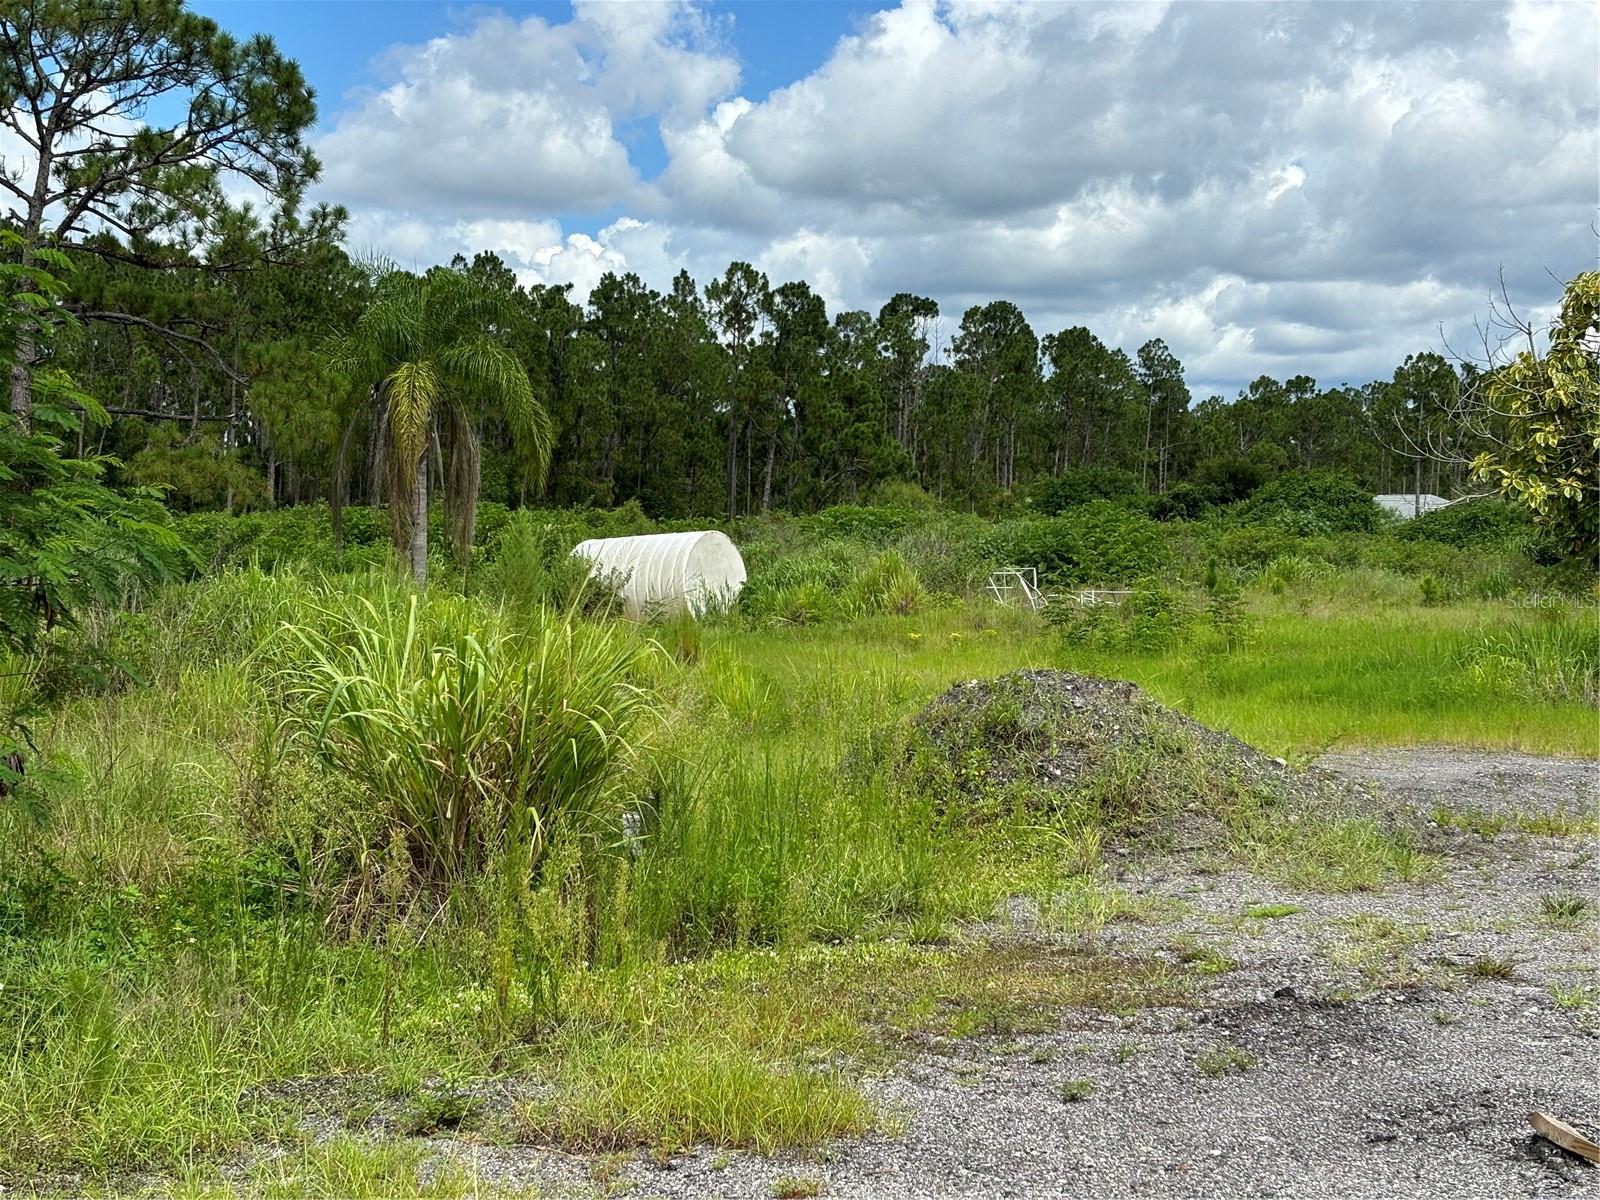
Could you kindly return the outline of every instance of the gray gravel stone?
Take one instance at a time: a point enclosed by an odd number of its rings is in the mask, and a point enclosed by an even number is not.
[[[812,1154],[765,1157],[704,1149],[661,1167],[641,1155],[624,1170],[636,1196],[770,1197],[781,1175],[814,1175],[837,1197],[1011,1196],[1499,1197],[1591,1195],[1600,1189],[1600,1172],[1531,1135],[1526,1114],[1542,1107],[1588,1130],[1600,1130],[1600,1027],[1595,1010],[1560,1006],[1553,988],[1600,985],[1594,920],[1556,929],[1540,915],[1539,896],[1558,889],[1600,897],[1596,840],[1505,832],[1494,838],[1425,823],[1434,803],[1515,813],[1591,810],[1600,799],[1594,762],[1425,750],[1328,756],[1319,766],[1376,785],[1375,801],[1427,829],[1428,848],[1445,859],[1438,878],[1373,894],[1299,894],[1243,872],[1210,873],[1180,855],[1163,861],[1126,860],[1121,886],[1137,894],[1181,900],[1177,915],[1154,924],[1109,924],[1098,937],[1106,949],[1166,952],[1174,940],[1203,942],[1239,965],[1213,978],[1193,1009],[1148,1011],[1123,1019],[1068,1013],[1050,1034],[941,1042],[865,1085],[896,1129]],[[488,1147],[441,1140],[437,1152],[464,1160],[485,1181],[540,1184],[558,1194],[596,1194],[585,1159],[532,1147]],[[1014,900],[998,918],[1013,937],[1042,937],[1032,905]],[[1298,904],[1298,913],[1252,921],[1244,909],[1262,902]],[[1082,1077],[1095,1083],[1087,1101],[1063,1103],[1061,1082]],[[1363,946],[1371,928],[1402,930],[1381,954]],[[1514,964],[1510,979],[1474,973],[1480,958]]]

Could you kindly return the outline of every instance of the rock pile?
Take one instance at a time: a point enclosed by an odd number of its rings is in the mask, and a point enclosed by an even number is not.
[[[1134,684],[1054,670],[1026,670],[991,679],[958,683],[938,697],[913,721],[917,736],[933,749],[933,762],[949,774],[944,782],[970,802],[982,804],[1001,796],[1039,807],[1054,807],[1073,797],[1097,798],[1114,811],[1107,816],[1154,815],[1180,806],[1208,808],[1245,795],[1284,800],[1319,792],[1325,784],[1242,742],[1155,701]]]

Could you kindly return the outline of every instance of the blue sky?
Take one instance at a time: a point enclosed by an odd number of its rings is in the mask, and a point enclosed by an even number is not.
[[[878,307],[899,290],[934,297],[948,339],[966,307],[1002,297],[1019,303],[1040,336],[1081,323],[1128,352],[1159,336],[1180,356],[1195,394],[1232,393],[1254,376],[1309,374],[1328,385],[1386,377],[1406,354],[1467,342],[1503,270],[1514,297],[1535,319],[1551,311],[1560,278],[1595,264],[1600,121],[1600,9],[1543,0],[1361,4],[896,0],[892,3],[704,3],[697,0],[461,5],[385,0],[197,0],[194,6],[240,35],[266,31],[302,65],[322,104],[314,144],[325,170],[313,198],[347,206],[352,249],[420,267],[484,249],[498,252],[526,283],[570,283],[580,300],[605,271],[634,271],[659,288],[684,268],[703,284],[734,260],[751,261],[775,283],[804,277],[838,310]]]
[[[397,44],[415,44],[469,27],[475,16],[489,9],[517,16],[538,16],[553,24],[572,19],[570,0],[542,0],[536,3],[467,4],[435,3],[430,0],[192,0],[191,6],[241,37],[261,32],[273,37],[281,50],[297,60],[318,93],[324,123],[335,117],[351,92],[381,83],[384,53]],[[722,34],[736,51],[742,68],[741,81],[747,94],[761,97],[802,77],[822,62],[840,37],[857,30],[863,17],[887,6],[839,0],[724,2],[704,6]],[[657,174],[666,162],[659,139],[648,121],[639,121],[630,144],[638,149],[636,161],[647,175]]]

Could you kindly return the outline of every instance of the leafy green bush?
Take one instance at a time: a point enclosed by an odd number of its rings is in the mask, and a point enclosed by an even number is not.
[[[916,483],[902,480],[886,480],[874,485],[865,496],[868,506],[898,510],[909,510],[931,514],[939,508],[937,499]]]
[[[1196,485],[1181,483],[1152,498],[1149,507],[1150,516],[1159,521],[1195,520],[1201,517],[1210,509],[1211,505],[1206,493]]]
[[[1054,604],[1046,610],[1047,621],[1061,630],[1066,644],[1120,652],[1160,653],[1182,643],[1187,637],[1195,616],[1193,607],[1183,594],[1153,581],[1142,581],[1123,602],[1079,606],[1067,603]]]
[[[361,507],[346,508],[343,513],[343,553],[335,551],[330,510],[324,505],[306,505],[234,515],[218,512],[196,512],[179,517],[175,523],[178,534],[200,562],[202,570],[208,574],[253,563],[268,571],[295,565],[330,571],[387,561],[389,531],[386,517],[381,509]]]
[[[1057,515],[1070,508],[1099,500],[1130,503],[1142,494],[1139,478],[1133,472],[1113,467],[1091,467],[1070,468],[1040,480],[1032,487],[1031,492],[1036,508],[1047,515]]]
[[[1459,547],[1520,547],[1534,538],[1538,532],[1528,508],[1495,498],[1483,498],[1453,504],[1424,514],[1403,524],[1396,533],[1406,540],[1427,540]]]
[[[1303,549],[1303,539],[1275,525],[1226,526],[1214,520],[1203,523],[1201,544],[1220,566],[1254,574],[1258,573],[1274,560],[1294,554]]]
[[[1289,471],[1257,490],[1242,507],[1241,517],[1254,523],[1268,523],[1298,534],[1356,531],[1372,532],[1380,527],[1386,516],[1368,491],[1343,474],[1323,471]]]
[[[590,601],[589,609],[605,608],[612,596],[604,580],[592,579],[590,564],[571,555],[582,531],[571,523],[542,520],[543,514],[523,510],[511,515],[495,536],[486,553],[487,564],[479,576],[478,586],[483,592],[525,609],[547,606],[566,610],[582,600]]]
[[[1007,522],[995,527],[982,544],[986,554],[1005,564],[1018,567],[1037,567],[1042,581],[1058,584],[1124,584],[1146,576],[1160,574],[1171,566],[1174,557],[1160,527],[1145,517],[1108,501],[1098,501],[1079,506],[1058,517]]]
[[[926,518],[926,514],[914,508],[869,507],[854,505],[838,505],[801,519],[802,526],[825,539],[849,539],[878,544],[886,544]]]

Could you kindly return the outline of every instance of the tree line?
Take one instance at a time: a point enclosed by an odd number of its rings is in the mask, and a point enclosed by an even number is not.
[[[9,379],[12,418],[27,432],[35,376],[58,370],[99,401],[105,419],[77,426],[71,453],[106,456],[112,483],[163,486],[170,506],[237,510],[320,501],[386,503],[399,485],[414,510],[417,486],[515,503],[611,506],[634,500],[653,516],[736,516],[778,508],[799,511],[873,498],[895,484],[914,484],[946,504],[983,510],[1081,468],[1119,471],[1179,507],[1230,502],[1290,468],[1344,471],[1373,491],[1460,492],[1495,430],[1459,419],[1485,382],[1478,370],[1427,350],[1408,357],[1387,379],[1328,387],[1304,375],[1257,378],[1235,396],[1193,396],[1181,361],[1159,337],[1133,349],[1108,345],[1088,327],[1035,331],[1017,305],[1003,299],[946,314],[932,298],[901,292],[873,311],[830,312],[806,280],[775,282],[744,261],[703,282],[681,272],[663,292],[632,274],[606,274],[582,303],[567,285],[526,285],[487,251],[416,276],[353,259],[344,248],[345,212],[302,202],[320,167],[303,140],[317,113],[312,88],[267,38],[235,39],[176,0],[0,0],[0,125],[30,152],[0,164],[0,186],[10,198],[4,254],[20,268],[11,289],[17,332]],[[390,319],[438,324],[449,336],[419,337],[380,374],[381,346],[368,341],[361,362],[334,351],[383,305]],[[525,374],[527,388],[439,366],[471,346]],[[66,255],[65,289],[47,302],[26,282],[45,251]],[[396,388],[424,380],[436,402],[400,433]],[[243,176],[267,199],[253,205],[230,200],[222,182]],[[392,451],[401,443],[418,461],[397,471]]]
[[[68,294],[85,319],[58,344],[55,362],[106,403],[113,420],[96,434],[91,448],[117,456],[129,481],[167,486],[179,508],[248,508],[326,500],[340,484],[352,499],[383,503],[387,487],[377,426],[350,423],[369,407],[324,351],[397,276],[419,285],[446,276],[479,294],[496,315],[488,334],[522,364],[553,431],[548,473],[539,486],[518,465],[514,413],[491,404],[468,404],[481,449],[482,496],[502,501],[612,506],[634,499],[655,516],[736,516],[778,508],[801,511],[868,498],[890,482],[913,482],[944,503],[979,508],[1045,478],[1082,466],[1130,471],[1154,494],[1188,483],[1216,503],[1232,500],[1288,469],[1341,469],[1376,491],[1454,492],[1463,485],[1466,462],[1420,451],[1451,432],[1449,418],[1469,380],[1435,351],[1410,356],[1389,378],[1358,386],[1320,387],[1311,377],[1258,378],[1234,397],[1192,398],[1181,361],[1158,337],[1127,353],[1081,325],[1039,336],[1016,305],[1004,299],[966,309],[948,338],[935,300],[902,292],[877,310],[833,313],[804,279],[776,284],[742,261],[702,286],[681,271],[664,293],[631,274],[606,274],[582,304],[567,285],[521,285],[500,258],[486,252],[415,277],[354,262],[339,245],[339,214],[323,211],[292,253],[271,245],[266,231],[239,221],[224,270],[214,245],[156,269],[85,255]],[[428,468],[441,482],[448,463],[443,442],[430,448]],[[335,467],[342,441],[350,464],[342,482]]]

